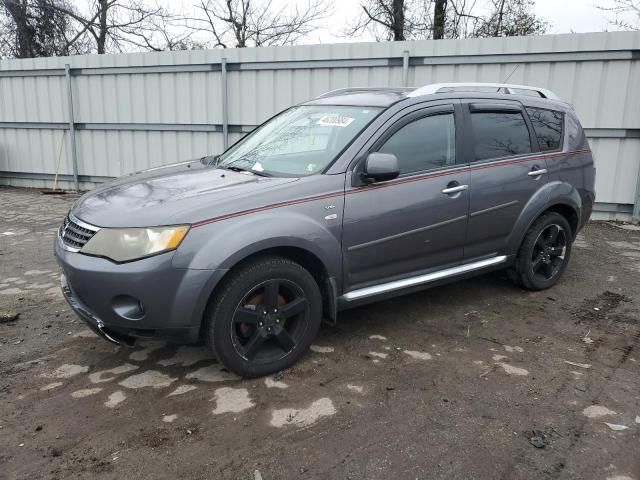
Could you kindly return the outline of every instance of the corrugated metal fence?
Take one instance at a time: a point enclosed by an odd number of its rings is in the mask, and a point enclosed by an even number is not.
[[[524,83],[549,88],[574,105],[586,129],[597,160],[597,208],[600,216],[630,216],[634,204],[640,214],[640,32],[616,32],[533,37],[323,45],[287,47],[84,56],[0,61],[0,183],[30,186],[51,185],[60,151],[62,187],[71,188],[76,180],[83,189],[114,176],[217,152],[280,110],[333,89],[350,86],[400,86],[459,81]]]

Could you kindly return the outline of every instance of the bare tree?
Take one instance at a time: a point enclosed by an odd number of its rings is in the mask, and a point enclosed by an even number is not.
[[[131,39],[143,33],[154,29],[154,19],[168,15],[162,7],[156,6],[148,6],[144,0],[91,0],[88,11],[83,14],[64,8],[59,8],[59,11],[69,16],[77,25],[79,36],[86,35],[93,41],[94,52],[102,55],[108,51],[123,51],[127,44],[133,43]]]
[[[496,36],[530,35],[544,33],[547,27],[547,23],[532,12],[533,0],[439,0],[367,0],[361,3],[363,13],[354,26],[347,30],[347,35],[358,35],[368,31],[378,40],[433,39]]]
[[[614,0],[613,6],[607,7],[598,6],[598,8],[606,12],[612,13],[616,16],[609,23],[625,30],[640,30],[640,0]]]
[[[428,38],[431,26],[430,0],[367,0],[361,4],[362,12],[359,18],[346,31],[347,36],[361,35],[366,32],[372,34],[377,41],[388,40],[398,41],[422,38]]]
[[[66,0],[0,0],[0,55],[5,57],[25,58],[58,55],[65,55],[73,52],[69,38],[73,36],[67,16],[58,11],[56,7],[73,8]]]
[[[481,37],[502,37],[536,35],[545,33],[548,27],[548,23],[544,20],[536,16],[532,10],[534,5],[534,0],[491,0],[491,6],[488,15],[482,18],[472,36]]]
[[[317,29],[317,21],[329,15],[330,7],[326,0],[309,0],[301,7],[297,2],[279,7],[275,7],[272,0],[202,0],[197,9],[202,15],[191,19],[190,29],[210,37],[206,43],[213,47],[237,47],[285,45],[294,43],[306,35]]]
[[[446,11],[447,9],[447,0],[435,0],[433,20],[433,40],[441,39],[445,38]]]

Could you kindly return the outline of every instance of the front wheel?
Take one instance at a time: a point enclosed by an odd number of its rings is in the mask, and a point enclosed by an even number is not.
[[[564,216],[554,212],[549,212],[544,214],[533,223],[526,235],[520,248],[511,277],[526,288],[532,290],[542,290],[555,285],[565,270],[570,257],[573,238],[571,228]]]
[[[217,357],[229,370],[244,377],[255,377],[277,372],[292,365],[303,355],[317,334],[321,323],[322,303],[320,290],[313,276],[299,264],[284,258],[268,257],[246,264],[230,274],[217,294],[212,298],[207,321],[207,340]]]

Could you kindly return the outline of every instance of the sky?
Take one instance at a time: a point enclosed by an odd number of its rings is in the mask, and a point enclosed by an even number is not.
[[[550,23],[549,33],[572,33],[591,32],[618,29],[608,23],[607,18],[613,19],[614,15],[599,9],[594,5],[599,5],[606,8],[612,6],[612,0],[536,0],[535,7],[535,12]],[[306,43],[328,43],[354,41],[370,41],[374,38],[365,36],[356,39],[350,38],[345,38],[343,34],[346,19],[354,19],[360,14],[360,0],[336,0],[333,15],[326,20],[326,27],[312,34]]]
[[[619,30],[616,26],[610,24],[609,20],[615,19],[615,14],[601,10],[596,5],[605,8],[613,6],[615,0],[535,0],[535,13],[549,23],[548,34],[593,32]],[[349,26],[355,23],[361,12],[361,3],[365,0],[327,0],[333,7],[333,12],[327,17],[317,22],[318,29],[296,43],[304,44],[358,42],[375,40],[371,34],[366,32],[358,37],[349,37],[344,34]],[[188,16],[197,16],[195,5],[200,4],[200,0],[144,0],[152,4],[159,4],[169,7],[175,11],[179,11]],[[286,5],[297,4],[299,8],[303,8],[310,0],[271,0],[273,7],[277,8]],[[477,0],[479,6],[486,4],[489,0]],[[266,0],[256,0],[257,4]],[[475,12],[481,12],[480,8]]]

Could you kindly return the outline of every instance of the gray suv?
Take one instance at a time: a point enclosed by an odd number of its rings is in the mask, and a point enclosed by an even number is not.
[[[340,89],[277,114],[222,154],[145,171],[101,186],[76,201],[60,229],[54,250],[63,271],[62,288],[68,303],[93,330],[113,342],[130,345],[138,338],[161,338],[184,343],[206,341],[227,369],[247,377],[265,375],[290,366],[304,354],[318,332],[322,319],[335,323],[339,310],[497,269],[507,269],[515,282],[533,291],[554,286],[567,266],[575,236],[589,218],[594,201],[594,165],[587,140],[572,107],[545,89],[501,84],[439,84],[416,88]]]

